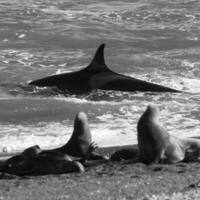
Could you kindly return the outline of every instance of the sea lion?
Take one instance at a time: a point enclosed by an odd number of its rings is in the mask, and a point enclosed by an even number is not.
[[[72,161],[71,157],[65,154],[57,152],[51,151],[47,152],[41,151],[41,150],[37,145],[24,150],[20,155],[14,156],[7,160],[6,162],[7,164],[5,169],[1,172],[5,173],[12,174],[20,176],[29,175],[38,175],[53,174],[57,174],[75,172],[84,172],[84,167],[80,162],[76,161]]]
[[[139,150],[137,145],[132,146],[134,147],[124,148],[120,149],[115,152],[111,155],[110,160],[114,161],[118,161],[131,160],[131,161],[136,163],[140,161],[140,155]]]
[[[185,148],[185,156],[184,160],[185,162],[200,161],[200,139],[198,138],[192,137],[188,137],[186,138],[182,138],[180,139],[183,144],[184,144]]]
[[[3,173],[17,174],[18,172],[20,175],[21,171],[22,171],[28,168],[28,164],[29,164],[31,159],[40,153],[41,151],[40,147],[38,145],[34,145],[24,150],[22,153],[15,155],[8,159],[1,162],[4,162],[4,166],[3,164],[0,170]]]
[[[35,146],[32,146],[26,149],[21,153],[13,156],[12,157],[7,159],[8,160],[2,160],[0,170],[0,172],[4,173],[5,172],[10,168],[10,169],[14,169],[18,166],[21,165],[25,165],[23,164],[28,162],[26,161],[40,153],[41,151],[40,147],[37,145],[33,145]]]
[[[20,173],[20,175],[37,175],[56,174],[66,173],[77,172],[84,172],[84,167],[80,162],[76,161],[72,161],[70,157],[64,154],[56,152],[47,152],[45,153],[43,152],[31,158],[32,159],[27,160],[26,169]],[[19,175],[19,171],[18,174]]]
[[[178,138],[169,134],[165,128],[163,127],[159,121],[159,117],[160,113],[158,108],[156,106],[150,105],[152,106],[148,106],[146,110],[139,120],[138,122],[137,129],[138,144],[141,156],[144,162],[148,164],[153,163],[175,163],[183,160],[185,156],[185,146],[182,141]]]
[[[57,149],[56,150],[56,151],[67,154],[68,155],[76,157],[83,157],[86,153],[87,152],[89,147],[92,142],[92,138],[88,123],[88,120],[86,114],[83,112],[79,112],[76,116],[74,122],[74,129],[71,137],[67,143],[63,146]]]
[[[79,112],[76,116],[74,122],[74,129],[71,137],[65,145],[61,147],[54,149],[53,149],[49,151],[54,151],[66,154],[73,157],[84,158],[83,160],[87,159],[92,160],[103,159],[107,160],[107,157],[99,154],[93,151],[89,152],[88,150],[92,148],[93,148],[93,150],[97,149],[98,147],[96,143],[92,142],[92,138],[88,123],[87,115],[83,112]]]

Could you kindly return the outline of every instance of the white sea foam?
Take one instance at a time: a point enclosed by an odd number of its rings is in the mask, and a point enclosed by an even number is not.
[[[192,102],[199,96],[197,95],[188,100],[185,94],[186,102],[182,102],[182,94],[178,94],[171,96],[166,94],[148,95],[144,97],[144,93],[139,93],[131,100],[124,100],[120,102],[94,101],[89,101],[85,99],[57,97],[52,99],[39,98],[28,100],[30,99],[9,99],[9,102],[5,101],[6,106],[11,105],[3,110],[12,110],[11,115],[12,116],[12,112],[19,112],[19,117],[24,111],[24,120],[30,119],[31,115],[26,118],[26,113],[32,111],[34,115],[38,112],[39,122],[35,123],[21,124],[18,125],[10,123],[1,123],[0,128],[1,129],[0,136],[0,151],[18,151],[33,145],[37,144],[41,146],[41,148],[50,148],[62,145],[66,142],[72,133],[73,125],[73,113],[81,109],[75,107],[78,105],[87,111],[90,126],[93,138],[100,146],[113,146],[118,145],[133,144],[137,143],[136,130],[137,123],[139,118],[146,108],[149,103],[153,103],[160,107],[161,111],[161,121],[170,133],[180,137],[191,136],[196,136],[199,134],[200,126],[198,115],[196,118],[194,112],[198,113],[199,107]],[[66,119],[69,114],[70,118],[66,120],[61,120],[54,122],[54,114],[59,112],[66,113]],[[39,114],[42,109],[47,115],[52,115],[52,121],[42,121]],[[68,108],[73,108],[72,114],[67,112],[71,112]],[[140,98],[145,98],[145,101],[141,101]],[[16,104],[17,101],[20,105]]]
[[[130,74],[128,75],[142,80],[147,81],[161,85],[183,91],[195,93],[199,93],[200,91],[200,86],[199,88],[200,82],[199,78],[189,77],[189,78],[181,76],[174,76],[176,75],[170,76],[166,76],[159,74],[155,73],[150,75],[147,74],[139,75]],[[188,61],[183,61],[182,65],[184,66],[188,66],[193,69],[197,64],[199,65],[200,63],[192,63]],[[196,72],[191,72],[194,73]],[[188,73],[190,73],[189,71]]]
[[[180,82],[181,84],[182,82],[183,87],[188,91],[194,93],[200,93],[200,89],[199,84],[200,86],[200,80],[195,78],[187,78],[183,77],[179,80]]]
[[[112,1],[100,3],[94,2],[43,1],[24,1],[23,7],[20,0],[3,0],[0,4],[2,26],[0,28],[2,33],[0,37],[1,47],[0,54],[1,70],[0,77],[1,81],[0,90],[0,151],[12,151],[22,149],[38,143],[42,148],[48,148],[64,144],[70,136],[73,128],[73,117],[78,111],[82,110],[88,114],[89,122],[94,140],[101,146],[119,145],[136,143],[136,128],[138,120],[148,104],[152,103],[158,105],[162,109],[161,121],[170,133],[181,137],[198,135],[200,128],[199,121],[200,105],[199,101],[200,95],[195,93],[200,93],[199,84],[199,54],[198,37],[199,9],[193,4],[186,9],[180,0],[175,4],[161,1],[155,7],[155,2],[139,1],[130,2]],[[162,85],[182,90],[186,92],[178,94],[146,93],[107,92],[97,91],[87,96],[80,97],[59,95],[49,89],[31,91],[9,84],[22,82],[51,74],[82,69],[82,61],[89,56],[87,50],[91,48],[92,43],[108,42],[110,47],[106,51],[107,61],[114,64],[116,69],[134,77]]]
[[[5,151],[10,152],[15,151],[19,151],[30,146],[37,144],[43,148],[51,148],[60,146],[66,143],[71,135],[73,128],[73,121],[65,121],[61,123],[59,122],[52,122],[50,123],[44,122],[33,125],[1,125],[1,136],[0,151]],[[138,119],[143,112],[146,107],[145,105],[142,109],[134,106],[132,108],[123,106],[120,110],[123,113],[110,113],[101,115],[96,118],[96,120],[89,120],[89,123],[93,139],[100,147],[136,144],[137,142],[137,130],[136,128]],[[200,125],[199,120],[185,117],[184,116],[174,111],[174,113],[165,109],[166,110],[161,110],[161,122],[171,134],[175,135],[181,138],[191,136],[199,136]],[[164,107],[168,105],[161,104],[160,106]],[[187,115],[187,113],[183,115]]]
[[[67,142],[72,132],[73,127],[66,127],[65,125],[58,123],[52,123],[42,127],[38,127],[38,125],[32,126],[19,125],[17,126],[12,125],[8,126],[1,125],[1,136],[0,151],[9,152],[24,150],[23,149],[36,144],[43,148],[52,148],[60,146]],[[122,127],[120,129],[112,124],[100,123],[98,124],[90,124],[93,140],[100,146],[110,146],[130,144],[136,143],[135,135],[132,131],[130,131],[128,126],[122,130]],[[125,126],[122,124],[120,126]]]
[[[197,65],[200,65],[200,63],[192,62],[186,59],[185,59],[181,62],[181,66],[186,67],[194,68],[196,64]]]
[[[72,130],[72,127],[68,127],[64,126],[59,123],[53,123],[55,122],[41,126],[40,124],[33,125],[35,126],[25,125],[0,125],[1,129],[1,139],[0,150],[6,151],[4,150],[6,149],[9,151],[18,151],[33,145],[37,144],[43,148],[54,147],[59,145],[63,143],[63,141],[67,141],[67,137],[68,139]]]
[[[110,101],[102,100],[96,101],[88,100],[85,98],[78,98],[74,96],[75,97],[66,97],[68,98],[60,96],[59,98],[58,96],[53,99],[64,101],[67,102],[72,102],[76,104],[85,104],[100,105],[119,105],[124,103],[125,102],[120,102]]]
[[[98,17],[99,15],[99,13],[98,12],[94,12],[89,10],[69,10],[71,9],[66,10],[62,10],[57,8],[53,6],[50,6],[52,7],[42,9],[40,10],[44,12],[44,13],[48,13],[54,15],[58,14],[63,16],[62,17],[67,19],[68,20],[75,20],[73,19],[83,20],[83,19],[88,17],[89,16],[94,16]]]

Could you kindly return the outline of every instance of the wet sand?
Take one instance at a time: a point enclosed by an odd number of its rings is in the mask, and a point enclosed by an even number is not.
[[[187,163],[181,163],[170,165],[146,165],[142,163],[135,163],[130,160],[128,161],[124,161],[116,162],[118,161],[97,162],[87,163],[86,172],[82,173],[76,173],[56,175],[32,176],[19,177],[8,175],[2,175],[0,178],[0,199],[22,200],[27,199],[32,200],[37,199],[45,199],[43,200],[52,199],[60,200],[69,199],[75,199],[87,200],[93,199],[97,200],[104,199],[116,200],[117,199],[121,200],[126,199],[141,199],[145,200],[150,199],[200,199],[200,163],[195,162]],[[126,147],[113,147],[111,148],[103,148],[99,150],[107,154],[111,154],[117,150]]]

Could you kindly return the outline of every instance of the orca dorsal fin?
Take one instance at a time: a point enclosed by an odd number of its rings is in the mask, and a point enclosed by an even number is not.
[[[87,68],[86,69],[91,72],[103,72],[110,71],[110,70],[105,63],[104,54],[104,52],[105,44],[101,44],[96,51],[96,52],[91,62]]]

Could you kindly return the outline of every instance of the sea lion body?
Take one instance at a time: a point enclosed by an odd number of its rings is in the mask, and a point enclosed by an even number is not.
[[[148,106],[148,107],[140,119],[138,123],[137,130],[138,128],[138,144],[140,151],[142,159],[143,157],[144,162],[148,163],[155,162],[155,163],[160,162],[160,160],[164,159],[164,155],[165,149],[166,149],[169,142],[169,135],[165,129],[159,124],[158,119],[159,112],[157,108],[152,106]]]
[[[60,148],[56,149],[56,151],[75,157],[83,157],[87,152],[92,141],[91,133],[89,128],[88,121],[86,114],[83,112],[79,112],[76,116],[74,122],[74,129],[71,137],[67,143],[68,144],[66,144]]]
[[[32,159],[28,169],[26,170],[28,171],[24,171],[24,175],[37,175],[56,174],[66,173],[75,172],[82,172],[84,171],[84,167],[83,166],[80,162],[76,161],[72,161],[70,157],[66,155],[61,153],[50,152],[48,153],[42,153]]]
[[[153,106],[148,106],[146,110],[139,120],[137,128],[138,134],[138,144],[142,159],[143,159],[145,163],[175,163],[180,161],[184,159],[185,155],[185,149],[183,143],[177,138],[169,134],[165,128],[160,124],[159,119],[159,110],[157,107]]]
[[[96,152],[93,151],[98,148],[96,144],[93,141],[92,143],[92,138],[91,133],[89,127],[87,116],[84,112],[79,112],[76,116],[74,122],[74,129],[71,137],[65,145],[61,147],[55,149],[49,150],[52,151],[63,153],[73,157],[73,160],[78,158],[82,159],[82,162],[84,162],[84,160],[97,160],[101,159],[105,160],[109,159],[107,157]]]
[[[24,164],[26,163],[26,166],[32,158],[41,152],[41,150],[39,146],[37,145],[33,146],[32,146],[26,149],[20,154],[15,155],[10,158],[6,160],[2,160],[0,170],[0,172],[4,173],[8,171],[8,170],[13,171],[18,171],[17,167],[21,168],[25,167],[26,168]]]
[[[185,146],[180,139],[180,138],[170,135],[169,142],[166,149],[165,150],[165,154],[164,152],[165,157],[163,161],[165,163],[176,163],[184,160],[185,156]]]
[[[8,165],[4,173],[6,172],[7,173],[21,176],[26,175],[40,175],[53,174],[57,174],[75,172],[83,172],[84,168],[82,164],[76,161],[72,161],[71,157],[65,154],[57,152],[46,152],[40,151],[41,152],[35,151],[35,153],[34,154],[35,147],[31,147],[23,151],[21,155],[15,156],[7,160]]]
[[[4,168],[1,168],[0,171],[3,173],[7,173],[12,174],[19,175],[24,171],[29,168],[31,162],[34,157],[38,155],[41,151],[40,147],[37,145],[33,146],[32,146],[24,150],[21,154],[15,155],[8,159],[4,161],[5,163]]]
[[[127,148],[118,150],[111,155],[110,160],[114,161],[118,161],[131,160],[134,162],[139,162],[140,160],[140,153],[138,147],[139,146],[135,146],[131,148]]]

